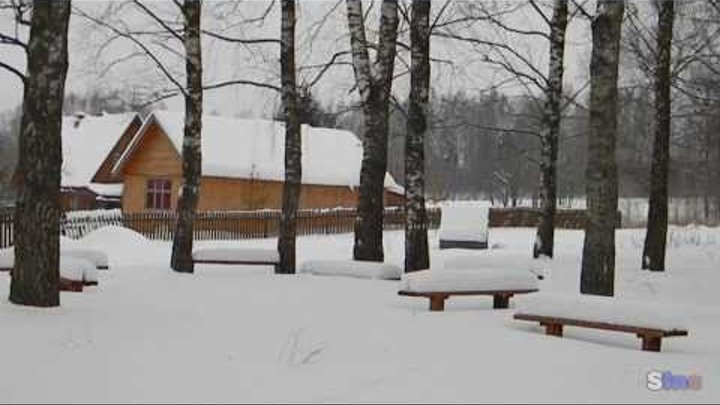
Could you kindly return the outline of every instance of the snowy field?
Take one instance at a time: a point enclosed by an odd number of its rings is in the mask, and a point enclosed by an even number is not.
[[[720,402],[720,228],[685,227],[671,229],[667,273],[651,274],[638,270],[644,231],[631,228],[618,231],[618,267],[616,289],[620,297],[651,300],[673,306],[689,323],[690,337],[663,339],[663,353],[641,352],[639,339],[630,334],[566,328],[565,338],[547,337],[538,325],[512,320],[513,309],[494,311],[488,297],[450,298],[443,313],[429,313],[427,299],[396,296],[398,282],[308,275],[275,276],[269,267],[198,266],[194,275],[175,274],[167,267],[170,245],[110,233],[91,235],[89,243],[107,250],[112,270],[100,272],[100,286],[83,293],[62,293],[62,307],[53,310],[29,309],[0,302],[0,402],[528,402]],[[535,230],[492,228],[489,235],[490,251],[438,250],[437,232],[431,232],[433,266],[479,271],[484,267],[544,270],[548,273],[539,286],[543,292],[572,293],[578,291],[582,231],[558,231],[556,258],[542,269],[529,258]],[[301,237],[298,242],[299,260],[348,260],[353,235]],[[646,373],[655,370],[703,377],[701,391],[648,391]],[[403,232],[387,232],[386,251],[387,261],[402,266]],[[229,243],[198,242],[199,246],[224,245],[273,248],[275,239]],[[7,298],[10,277],[0,273],[0,294]]]

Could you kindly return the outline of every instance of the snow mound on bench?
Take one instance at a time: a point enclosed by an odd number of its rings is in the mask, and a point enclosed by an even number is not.
[[[84,259],[75,257],[61,256],[60,259],[60,276],[63,278],[74,281],[91,281],[96,282],[98,281],[97,270],[92,262]]]
[[[524,298],[516,303],[516,313],[549,317],[573,319],[594,322],[598,322],[645,328],[669,330],[676,329],[687,329],[687,316],[683,316],[682,312],[669,306],[653,302],[647,302],[636,300],[631,300],[615,297],[609,297],[586,295],[571,295],[543,294]]]
[[[74,257],[61,254],[59,266],[60,268],[60,276],[69,280],[76,281],[85,281],[98,282],[98,273],[94,263],[86,259],[79,257]],[[14,266],[14,248],[0,249],[0,268],[12,269]]]
[[[200,261],[217,261],[240,262],[268,262],[275,263],[279,262],[279,254],[277,250],[269,249],[245,248],[238,248],[222,247],[218,248],[208,247],[203,248],[198,248],[193,251],[193,260]]]
[[[403,270],[399,267],[392,264],[375,262],[347,260],[348,261],[337,260],[333,261],[315,260],[303,262],[299,270],[302,273],[324,276],[339,276],[369,279],[400,280]]]
[[[456,203],[453,205],[443,206],[441,209],[440,240],[451,241],[478,242],[488,242],[488,234],[489,214],[490,204],[483,202],[475,202],[471,204],[464,204]]]
[[[402,279],[400,286],[401,291],[421,293],[432,292],[473,291],[531,290],[538,288],[537,276],[526,270],[492,269],[484,269],[475,271],[448,269],[440,270],[426,270],[405,274]]]
[[[61,257],[71,257],[84,259],[94,264],[96,268],[109,268],[109,262],[108,255],[104,252],[98,249],[75,247],[77,245],[73,245],[73,247],[65,247],[61,246]]]

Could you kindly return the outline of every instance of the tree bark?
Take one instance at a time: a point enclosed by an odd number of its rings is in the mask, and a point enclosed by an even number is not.
[[[541,256],[553,257],[555,221],[557,198],[557,165],[561,116],[561,101],[563,92],[564,54],[565,37],[568,15],[568,9],[567,0],[554,0],[553,15],[550,26],[550,55],[548,79],[543,118],[544,122],[541,138],[541,158],[540,162],[541,180],[540,196],[541,212],[532,257],[537,258]]]
[[[70,0],[58,1],[36,1],[33,5],[29,43],[27,50],[27,76],[25,85],[18,160],[15,179],[17,188],[15,219],[15,260],[12,276],[9,300],[15,304],[42,307],[60,306],[59,289],[59,237],[61,212],[60,191],[62,156],[62,111],[65,83],[68,66],[68,53],[67,34],[71,8]]]
[[[615,247],[615,232],[618,201],[618,185],[616,157],[618,80],[619,47],[624,9],[624,1],[608,0],[598,0],[597,11],[592,24],[593,45],[590,66],[591,93],[590,98],[590,134],[588,142],[587,185],[587,218],[583,250],[580,291],[584,294],[589,294],[610,296],[614,295]]]
[[[295,273],[296,267],[296,228],[302,173],[301,148],[301,125],[299,120],[295,62],[295,0],[282,0],[281,42],[281,81],[285,123],[285,179],[283,187],[283,201],[278,244],[280,259],[280,265],[276,268],[278,273],[289,274]]]
[[[182,160],[183,182],[181,186],[177,209],[177,221],[172,250],[171,265],[172,269],[178,272],[192,273],[194,269],[192,258],[194,221],[199,198],[202,162],[201,149],[202,111],[203,94],[202,85],[202,59],[200,34],[201,6],[201,0],[185,0],[182,6],[182,11],[184,19],[184,43],[186,54],[186,73],[187,87],[185,91],[185,111],[184,132],[182,152]]]
[[[668,223],[668,183],[670,144],[671,120],[671,51],[674,17],[674,0],[658,2],[659,9],[656,42],[656,61],[654,74],[655,118],[655,134],[651,170],[649,207],[646,236],[644,246],[642,261],[642,269],[648,269],[652,271],[664,271],[665,267],[666,244]]]
[[[377,59],[371,68],[364,24],[361,0],[346,0],[354,73],[364,112],[363,157],[360,178],[358,213],[355,225],[355,233],[354,256],[355,260],[383,261],[383,210],[384,182],[387,169],[387,148],[389,125],[389,102],[393,76],[398,22],[397,0],[383,0],[381,8],[380,28]]]
[[[409,111],[405,149],[405,271],[409,272],[426,269],[430,266],[427,230],[427,215],[425,207],[425,137],[428,129],[427,118],[429,107],[430,65],[430,28],[429,24],[431,4],[431,0],[413,0],[412,4],[410,34],[411,40],[411,79],[409,99]]]

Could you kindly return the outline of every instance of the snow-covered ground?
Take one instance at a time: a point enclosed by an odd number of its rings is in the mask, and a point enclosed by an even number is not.
[[[691,336],[664,339],[662,354],[639,351],[640,340],[629,334],[566,328],[564,339],[545,336],[537,325],[512,320],[513,309],[494,311],[489,297],[450,298],[443,313],[429,313],[427,299],[396,296],[399,282],[309,275],[275,276],[270,267],[199,266],[193,275],[173,273],[168,267],[170,244],[106,232],[91,236],[92,246],[107,249],[112,270],[100,272],[100,286],[81,293],[63,293],[61,308],[46,310],[19,307],[0,302],[0,402],[581,402],[718,402],[720,393],[720,228],[671,228],[667,273],[652,274],[638,270],[644,232],[631,229],[618,231],[617,295],[662,303],[685,315]],[[551,262],[532,262],[530,255],[535,230],[490,228],[489,251],[437,250],[437,232],[431,232],[433,266],[480,271],[483,267],[546,270],[540,285],[542,292],[575,293],[578,289],[582,231],[558,231],[556,258]],[[349,260],[353,235],[301,237],[298,242],[298,259]],[[651,391],[646,388],[648,372],[656,370],[703,377],[700,391]],[[386,261],[402,266],[403,232],[387,232]],[[274,248],[275,239],[223,243],[199,242],[197,246],[228,245],[255,248]],[[9,278],[0,273],[0,294],[8,296]]]

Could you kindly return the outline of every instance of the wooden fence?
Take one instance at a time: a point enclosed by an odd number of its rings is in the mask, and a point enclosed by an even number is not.
[[[123,213],[119,210],[105,212],[100,211],[82,215],[70,215],[61,222],[61,234],[71,238],[79,238],[99,228],[106,226],[120,226],[132,229],[153,240],[172,240],[175,228],[176,216],[173,212]],[[280,211],[276,210],[260,211],[222,212],[202,212],[197,214],[195,223],[194,236],[196,240],[231,240],[274,237],[278,235]],[[331,209],[327,210],[299,210],[297,235],[349,233],[353,231],[356,215],[356,209]],[[539,220],[539,209],[519,208],[490,208],[489,227],[536,227]],[[559,228],[584,228],[585,215],[584,210],[558,210],[555,225]],[[13,210],[1,210],[0,215],[0,249],[13,245]],[[384,215],[384,230],[399,230],[404,228],[404,211],[398,207],[386,208]],[[441,211],[439,207],[428,208],[429,229],[437,229],[440,223]]]

